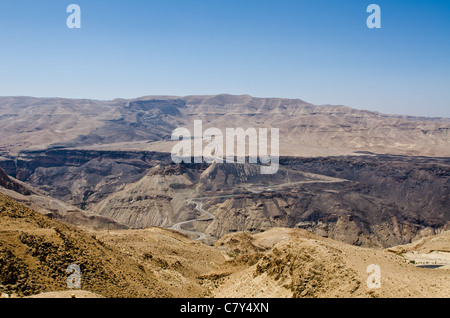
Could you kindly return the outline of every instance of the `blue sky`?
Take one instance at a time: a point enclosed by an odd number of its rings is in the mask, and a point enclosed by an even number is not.
[[[138,97],[143,95],[246,94],[259,97],[275,97],[298,98],[316,104],[341,104],[356,108],[379,111],[384,113],[450,117],[450,1],[382,0],[281,0],[273,1],[257,0],[40,0],[0,0],[0,96],[24,95],[33,96],[105,99]],[[374,2],[381,7],[382,29],[368,29],[366,7]],[[66,8],[73,2],[81,7],[82,29],[68,29]]]

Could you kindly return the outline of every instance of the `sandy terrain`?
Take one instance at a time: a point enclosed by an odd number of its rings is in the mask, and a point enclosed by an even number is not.
[[[32,296],[50,298],[70,297],[74,292],[76,297],[189,297],[197,298],[210,297],[261,297],[265,298],[278,297],[334,297],[448,297],[450,293],[450,271],[446,269],[420,268],[408,263],[408,259],[402,254],[413,250],[425,254],[436,252],[436,246],[441,246],[438,252],[445,253],[449,246],[448,233],[441,236],[426,238],[404,249],[398,248],[401,253],[359,247],[320,237],[305,230],[280,228],[274,228],[259,234],[240,232],[224,236],[211,247],[173,231],[154,227],[140,230],[105,231],[75,228],[47,218],[0,194],[0,293],[16,297]],[[67,266],[76,263],[82,268],[82,290],[75,292],[66,288]],[[366,282],[372,274],[366,271],[371,264],[379,265],[380,271],[380,288],[373,288]]]
[[[88,291],[78,290],[74,290],[72,291],[51,292],[43,293],[39,294],[28,297],[29,298],[59,298],[57,299],[64,298],[105,298],[102,296]]]
[[[240,234],[231,234],[215,244],[230,249],[229,242],[232,242],[234,253],[239,253],[240,249],[248,250],[254,245],[254,252],[247,252],[235,259],[238,264],[248,262],[245,269],[234,272],[226,278],[220,280],[221,284],[211,292],[216,297],[265,297],[266,295],[280,297],[448,297],[450,293],[450,272],[446,270],[438,270],[419,268],[407,263],[402,257],[388,252],[352,246],[328,239],[320,238],[305,231],[286,229],[272,229],[264,233],[251,236],[244,236]],[[370,274],[366,270],[371,263],[380,266],[381,272],[381,288],[373,289],[368,288],[367,281]],[[266,251],[260,256],[256,256],[261,249]],[[256,259],[250,261],[252,253]]]
[[[434,236],[424,237],[409,244],[394,247],[386,250],[401,255],[406,261],[416,265],[416,266],[434,268],[441,270],[450,269],[450,231],[446,231],[442,233]]]

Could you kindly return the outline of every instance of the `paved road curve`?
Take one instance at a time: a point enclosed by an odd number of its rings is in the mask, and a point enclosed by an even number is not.
[[[302,173],[308,177],[313,178],[313,180],[301,181],[293,182],[289,182],[276,185],[266,186],[248,187],[246,190],[252,193],[259,193],[267,191],[272,192],[287,186],[299,185],[303,184],[312,183],[328,183],[351,182],[347,180],[309,173]],[[181,222],[175,224],[170,228],[185,234],[193,234],[198,236],[197,241],[204,240],[206,237],[204,233],[195,231],[190,231],[181,229],[181,226],[187,224],[198,221],[212,221],[215,217],[210,213],[202,208],[203,205],[204,204],[198,201],[194,201],[194,199],[187,199],[188,204],[193,203],[196,205],[196,209],[205,215],[206,215],[206,218],[197,219],[193,219]],[[194,198],[198,200],[203,199],[207,199],[227,197],[232,197],[241,196],[244,194],[232,194],[228,195],[224,195],[207,197]]]
[[[195,219],[190,220],[177,223],[172,226],[171,229],[178,231],[185,234],[194,234],[198,236],[197,241],[200,241],[206,239],[206,237],[204,233],[195,231],[190,231],[181,229],[181,226],[187,224],[198,221],[211,221],[214,219],[214,215],[213,215],[207,211],[202,208],[203,204],[203,203],[197,201],[193,201],[193,199],[187,199],[188,204],[192,203],[196,204],[196,209],[207,216],[207,218]]]

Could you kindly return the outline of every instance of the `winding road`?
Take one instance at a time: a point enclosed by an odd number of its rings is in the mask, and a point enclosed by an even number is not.
[[[203,209],[203,203],[195,200],[210,199],[214,198],[231,197],[241,196],[244,194],[228,194],[230,195],[225,195],[205,197],[201,197],[186,199],[189,205],[192,203],[196,205],[196,210],[206,215],[206,218],[197,219],[193,219],[177,223],[169,228],[175,230],[187,235],[193,234],[198,236],[197,241],[201,241],[207,238],[203,232],[185,230],[181,229],[181,225],[189,224],[195,222],[202,222],[212,221],[215,217],[214,215]],[[259,193],[267,191],[272,192],[284,187],[289,186],[312,183],[328,183],[351,182],[348,180],[325,176],[311,173],[307,173],[303,172],[304,176],[311,178],[312,180],[299,181],[295,182],[289,182],[276,185],[267,186],[247,187],[246,190],[251,193]]]
[[[181,226],[187,224],[198,221],[211,221],[214,219],[214,215],[213,215],[207,211],[202,208],[203,204],[203,203],[196,201],[192,199],[187,199],[188,204],[192,203],[196,204],[196,209],[207,216],[207,218],[197,219],[193,219],[177,223],[172,226],[171,229],[178,231],[185,234],[194,234],[200,236],[195,240],[200,241],[206,239],[206,235],[204,233],[196,231],[190,231],[181,229]]]

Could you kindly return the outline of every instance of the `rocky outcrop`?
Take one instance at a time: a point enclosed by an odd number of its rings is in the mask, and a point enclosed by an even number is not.
[[[276,175],[261,175],[258,166],[235,164],[189,164],[175,165],[171,163],[170,155],[151,152],[103,151],[93,151],[55,149],[46,151],[26,152],[17,158],[6,160],[0,163],[9,169],[12,175],[21,176],[29,183],[54,197],[78,208],[90,209],[96,213],[130,227],[143,228],[150,226],[161,226],[170,227],[177,223],[202,217],[201,213],[185,200],[201,197],[205,207],[216,217],[210,222],[189,223],[189,230],[206,233],[212,241],[232,231],[263,231],[275,226],[303,228],[325,236],[356,245],[385,247],[407,243],[426,230],[435,233],[447,227],[450,217],[449,205],[450,164],[448,159],[442,158],[372,155],[309,158],[281,157],[281,168]]]
[[[87,209],[113,193],[120,190],[126,185],[137,181],[145,175],[150,168],[160,163],[170,162],[170,155],[151,152],[104,151],[84,150],[51,149],[43,151],[22,152],[19,157],[8,160],[0,161],[0,167],[5,167],[8,174],[39,188],[54,197],[82,209]]]
[[[159,282],[149,269],[145,268],[134,260],[125,256],[113,247],[107,246],[90,235],[75,228],[50,219],[23,206],[0,193],[0,223],[1,227],[0,236],[0,292],[22,296],[27,296],[43,292],[47,292],[67,289],[67,279],[69,275],[66,271],[69,265],[75,264],[80,267],[81,282],[83,289],[108,297],[171,297],[165,290],[165,282]]]
[[[204,201],[209,211],[214,211],[215,217],[205,231],[210,235],[217,238],[230,232],[245,231],[263,231],[275,226],[292,227],[306,229],[320,235],[355,245],[384,247],[407,243],[420,236],[426,231],[435,234],[449,227],[450,216],[450,200],[448,187],[450,186],[450,166],[447,159],[375,156],[369,157],[352,157],[320,158],[282,158],[283,167],[348,181],[330,183],[310,182],[295,182],[291,179],[280,188],[273,185],[262,188],[259,193],[244,193],[239,196],[212,198]],[[259,189],[255,186],[248,186],[252,189]]]
[[[242,231],[263,231],[275,226],[303,228],[354,245],[387,247],[407,243],[425,230],[435,232],[448,226],[450,201],[449,197],[450,165],[447,159],[439,158],[366,155],[343,157],[298,158],[282,156],[280,169],[276,175],[260,175],[258,166],[234,164],[189,164],[175,165],[170,163],[170,155],[153,153],[64,150],[60,149],[43,152],[25,153],[17,161],[18,171],[29,171],[28,182],[61,200],[76,205],[80,208],[87,207],[96,213],[130,227],[143,228],[150,226],[171,226],[177,223],[202,217],[201,213],[185,200],[206,197],[201,202],[215,217],[211,222],[190,223],[190,230],[204,232],[213,240],[231,232]]]
[[[207,276],[216,287],[212,292],[213,297],[252,297],[256,298],[267,297],[330,298],[341,297],[378,297],[385,298],[402,296],[406,297],[434,297],[445,296],[449,291],[450,285],[446,277],[446,270],[424,270],[405,263],[405,258],[386,252],[352,246],[344,243],[322,238],[307,231],[296,229],[273,228],[263,233],[254,234],[246,233],[235,233],[227,235],[216,242],[215,246],[229,255],[231,260],[216,271]],[[368,271],[370,264],[377,264],[381,269],[381,288],[371,289],[367,283],[369,275]],[[242,268],[238,272],[235,268]]]
[[[327,175],[332,177],[343,178],[357,183],[358,192],[367,196],[381,201],[399,211],[394,215],[401,221],[405,221],[422,226],[436,228],[444,226],[450,219],[450,160],[446,158],[412,157],[393,156],[354,156],[350,157],[304,158],[290,158],[282,159],[282,164],[299,168],[305,171]],[[366,215],[370,218],[375,218],[377,214],[367,211]],[[349,197],[348,201],[353,200],[356,204],[361,201]]]
[[[24,195],[30,195],[32,192],[24,186],[21,184],[12,179],[0,168],[0,187],[20,193]]]
[[[146,176],[137,182],[126,186],[123,190],[113,194],[92,208],[92,211],[100,215],[117,220],[134,228],[144,228],[152,226],[168,227],[177,222],[186,220],[195,216],[195,212],[192,208],[188,207],[185,200],[194,194],[193,173],[188,171],[185,166],[175,165],[165,167],[157,166],[151,169]]]
[[[48,196],[43,192],[37,189],[34,189],[19,181],[6,175],[0,167],[0,192],[37,211],[42,214],[55,219],[71,224],[83,226],[90,228],[107,229],[105,228],[120,229],[124,229],[128,227],[112,219],[91,213],[70,205],[64,202]]]

